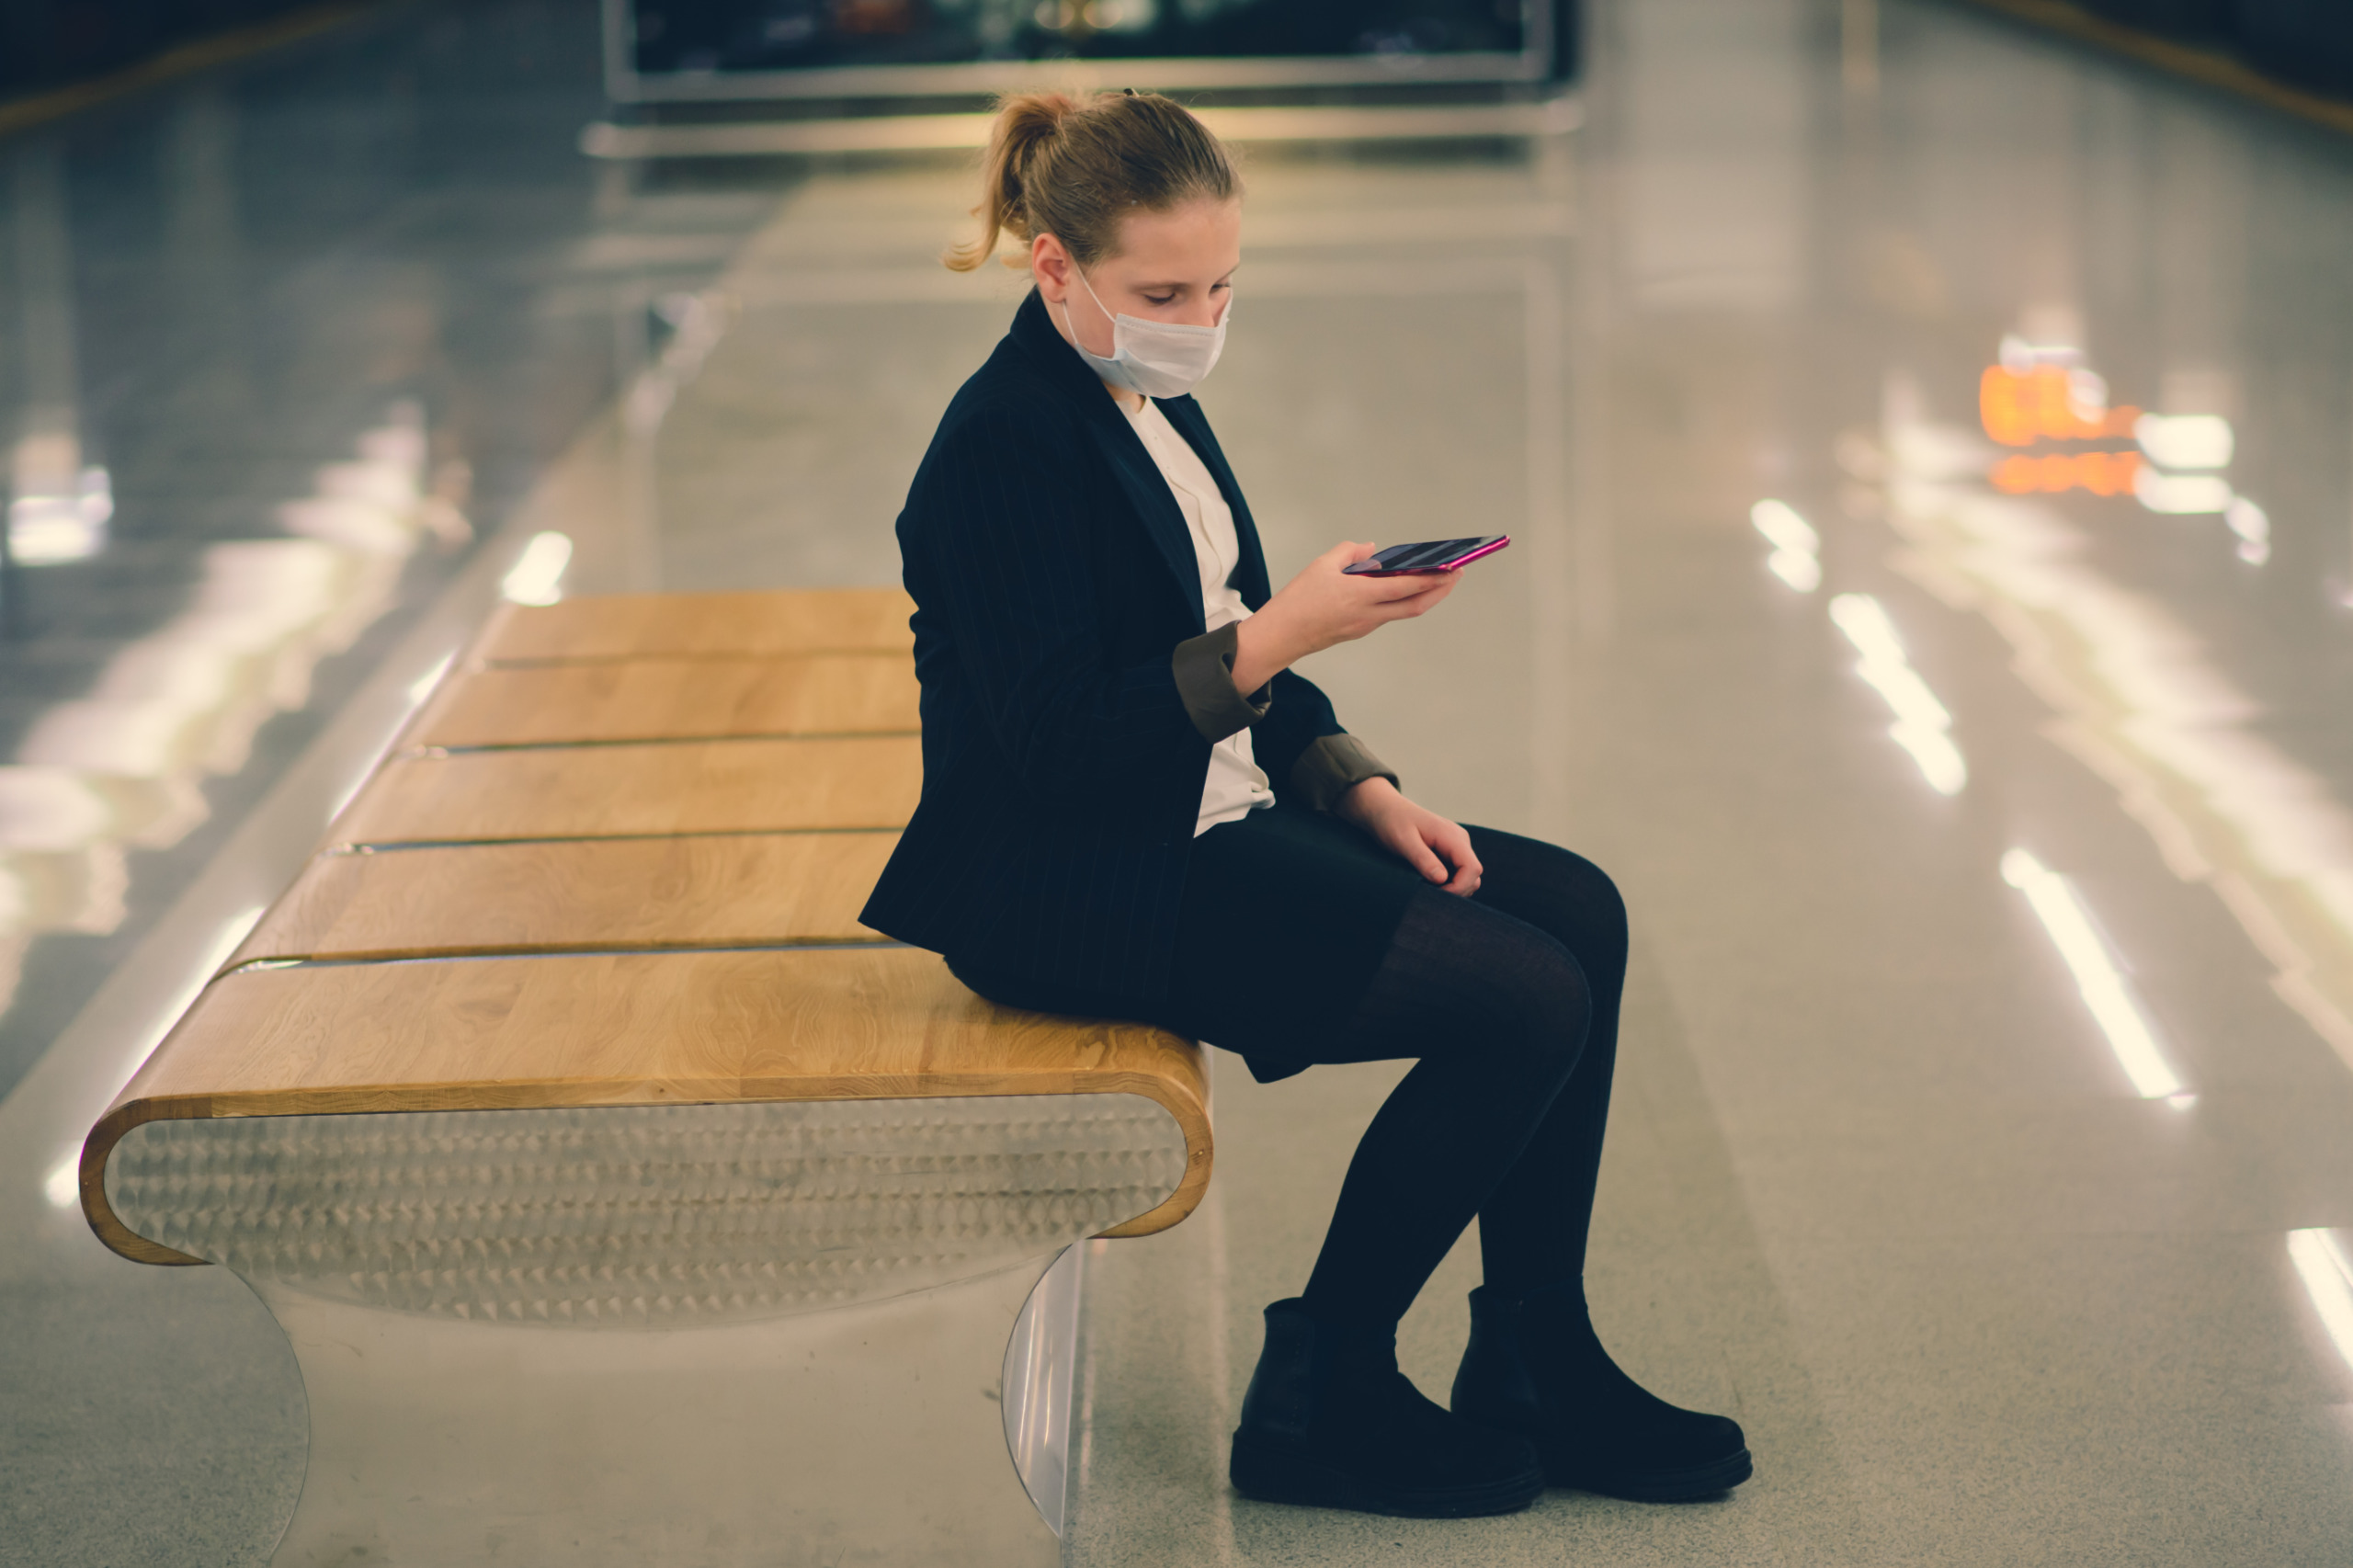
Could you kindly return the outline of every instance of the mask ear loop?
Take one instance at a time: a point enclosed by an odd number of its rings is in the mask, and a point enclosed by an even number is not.
[[[1117,321],[1095,294],[1083,270],[1072,257],[1072,271],[1112,331],[1112,352],[1109,356],[1092,356],[1108,362],[1117,359],[1120,352]],[[1063,306],[1066,325],[1071,332],[1073,342],[1085,350],[1084,343],[1078,338],[1066,298]],[[1093,355],[1092,349],[1084,351]]]

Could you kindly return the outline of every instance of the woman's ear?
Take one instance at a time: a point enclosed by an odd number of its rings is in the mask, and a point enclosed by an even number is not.
[[[1030,267],[1040,294],[1050,303],[1063,304],[1071,284],[1071,258],[1060,241],[1051,234],[1040,233],[1031,242]]]

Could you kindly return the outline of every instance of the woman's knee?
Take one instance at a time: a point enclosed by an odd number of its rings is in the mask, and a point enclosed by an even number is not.
[[[1566,850],[1560,852],[1576,864],[1573,879],[1574,903],[1597,936],[1622,955],[1627,945],[1629,926],[1627,907],[1623,895],[1612,878],[1595,863]]]
[[[1559,1084],[1574,1070],[1586,1040],[1593,1010],[1592,991],[1577,957],[1557,939],[1533,933],[1507,964],[1498,965],[1495,976],[1495,1002],[1501,1016],[1497,1044],[1514,1053],[1521,1069],[1532,1085]]]
[[[1493,890],[1495,906],[1539,927],[1578,950],[1612,949],[1622,952],[1627,942],[1628,918],[1625,901],[1614,880],[1596,863],[1574,851],[1540,840],[1481,829],[1473,844],[1489,870],[1487,886]]]

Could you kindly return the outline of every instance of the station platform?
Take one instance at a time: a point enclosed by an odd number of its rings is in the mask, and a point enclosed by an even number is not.
[[[1576,848],[1625,890],[1635,947],[1587,1289],[1604,1340],[1651,1389],[1744,1424],[1757,1476],[1723,1501],[1662,1508],[1556,1490],[1519,1516],[1439,1523],[1261,1506],[1227,1488],[1225,1453],[1268,1302],[1302,1286],[1352,1148],[1402,1064],[1323,1068],[1269,1085],[1218,1058],[1215,1178],[1185,1224],[1087,1254],[1063,1561],[1071,1568],[1238,1564],[2328,1565],[2353,1557],[2353,137],[1939,0],[1597,0],[1575,110],[1525,136],[1252,145],[1236,323],[1201,402],[1251,499],[1278,582],[1335,540],[1511,534],[1437,614],[1309,662],[1343,719],[1438,811]],[[305,1391],[278,1324],[224,1268],[132,1268],[90,1235],[72,1182],[81,1140],[500,603],[607,593],[877,586],[898,578],[892,521],[940,410],[1006,328],[1025,280],[941,268],[975,195],[965,152],[641,164],[583,156],[578,134],[602,113],[594,4],[494,0],[394,7],[0,142],[0,410],[12,452],[9,564],[0,575],[0,1565],[264,1563],[303,1484]],[[1461,1351],[1478,1255],[1466,1237],[1404,1324],[1403,1367],[1441,1400]]]

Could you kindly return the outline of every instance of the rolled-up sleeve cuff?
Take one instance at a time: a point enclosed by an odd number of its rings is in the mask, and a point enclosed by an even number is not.
[[[1371,778],[1382,778],[1396,785],[1398,776],[1353,735],[1342,733],[1318,737],[1300,756],[1291,767],[1290,780],[1292,790],[1320,812],[1329,812],[1351,788]]]
[[[1239,621],[1178,643],[1172,656],[1172,670],[1179,695],[1196,729],[1213,744],[1256,723],[1268,711],[1272,694],[1267,687],[1245,698],[1236,687],[1232,671],[1237,654]]]

